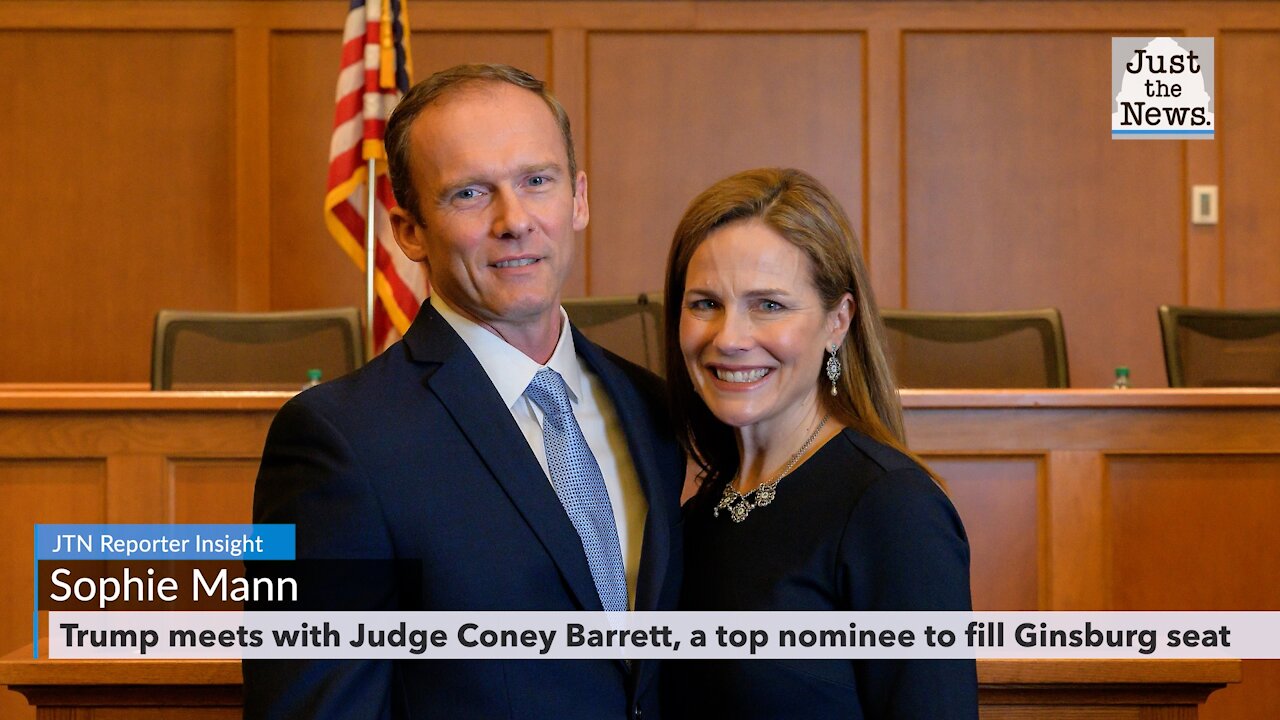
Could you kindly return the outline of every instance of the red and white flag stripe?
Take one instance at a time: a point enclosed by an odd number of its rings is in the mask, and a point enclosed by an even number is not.
[[[375,352],[380,352],[406,332],[429,290],[423,267],[406,259],[393,241],[388,211],[396,206],[386,169],[383,135],[387,117],[409,87],[409,35],[405,5],[408,0],[351,0],[343,36],[342,59],[336,87],[336,108],[329,154],[329,165],[324,210],[326,226],[333,237],[363,272],[366,266],[366,219],[368,159],[375,159],[375,201],[373,211],[375,226],[375,308],[372,332]]]

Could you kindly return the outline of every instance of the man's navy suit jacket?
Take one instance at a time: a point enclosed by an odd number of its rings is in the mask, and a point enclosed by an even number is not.
[[[440,315],[425,304],[406,337],[356,373],[301,393],[282,408],[270,429],[255,490],[254,522],[296,523],[298,558],[414,559],[421,562],[420,587],[366,590],[358,603],[365,609],[554,611],[602,610],[579,537],[521,432],[473,353]],[[589,718],[658,717],[657,676],[652,662],[603,660],[246,661],[245,670],[246,718]],[[685,462],[671,436],[660,379],[595,345],[573,330],[577,353],[611,397],[648,504],[635,602],[636,610],[667,610],[676,608],[682,564],[679,500]]]

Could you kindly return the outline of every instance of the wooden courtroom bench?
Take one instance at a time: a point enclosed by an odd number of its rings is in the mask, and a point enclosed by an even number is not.
[[[1240,662],[1232,660],[1097,660],[1091,661],[979,660],[980,715],[983,720],[1026,720],[1076,718],[1095,720],[1196,720],[1199,706],[1213,691],[1240,680]],[[230,720],[241,716],[241,678],[239,662],[228,660],[33,660],[28,647],[0,661],[0,682],[25,696],[37,710],[37,720],[74,717],[80,720],[115,718],[163,717],[167,720]]]
[[[1280,610],[1280,523],[1274,522],[1274,508],[1280,507],[1280,389],[1097,390],[903,391],[909,443],[945,482],[970,534],[974,606],[979,610]],[[271,419],[289,393],[161,393],[101,386],[0,388],[0,481],[9,520],[0,529],[0,575],[10,592],[0,593],[0,652],[31,642],[32,523],[248,522],[258,457]],[[1214,695],[1203,712],[1211,720],[1260,717],[1280,705],[1280,661],[1245,661],[1242,682]],[[19,711],[7,699],[1,693],[0,717]]]

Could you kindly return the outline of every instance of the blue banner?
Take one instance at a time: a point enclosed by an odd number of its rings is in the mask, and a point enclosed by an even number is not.
[[[36,560],[295,560],[295,526],[291,524],[39,524],[35,526]]]

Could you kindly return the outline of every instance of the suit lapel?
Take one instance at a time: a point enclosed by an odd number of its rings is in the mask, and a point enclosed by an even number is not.
[[[437,397],[554,561],[582,610],[603,611],[602,605],[583,552],[581,541],[519,428],[477,360],[451,326],[426,303],[403,340],[412,359],[426,366],[423,385]],[[574,340],[579,356],[599,378],[617,413],[641,487],[648,501],[636,591],[636,610],[655,610],[670,563],[671,529],[678,506],[670,500],[655,452],[651,418],[646,415],[645,404],[634,385],[602,351],[573,328]],[[636,685],[641,690],[652,680],[654,663],[637,663]],[[626,673],[626,666],[619,660],[618,665]]]
[[[637,582],[635,611],[656,610],[670,558],[670,528],[675,520],[668,505],[671,481],[664,483],[654,446],[653,420],[646,415],[645,404],[634,385],[613,362],[606,357],[601,349],[573,328],[575,347],[582,358],[599,379],[612,402],[625,435],[633,464],[648,503]]]
[[[582,609],[599,611],[603,609],[583,551],[581,541],[548,480],[507,408],[478,361],[444,319],[425,303],[404,339],[413,360],[429,365],[423,383],[439,400],[552,558]]]

